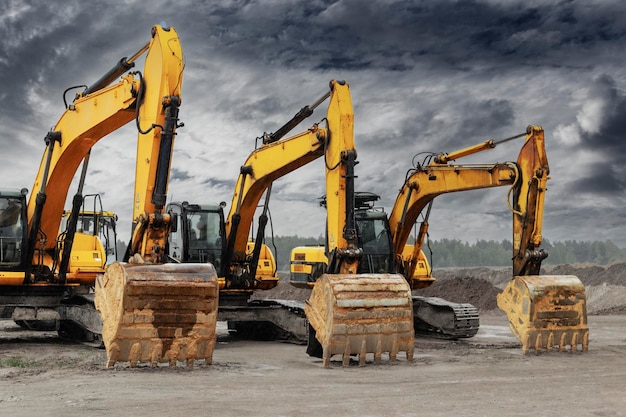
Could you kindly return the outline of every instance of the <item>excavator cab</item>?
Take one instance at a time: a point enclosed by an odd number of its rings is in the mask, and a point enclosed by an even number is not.
[[[103,210],[100,194],[84,195],[84,200],[76,221],[75,231],[71,256],[69,263],[69,270],[83,269],[91,267],[97,270],[103,270],[105,266],[118,261],[117,240],[117,215],[113,212]],[[59,237],[64,240],[68,230],[72,215],[72,210],[64,210],[61,221]],[[89,209],[86,203],[88,199],[93,199],[93,206]]]
[[[24,262],[22,248],[26,246],[26,242],[27,238],[26,233],[26,205],[25,192],[13,191],[0,191],[0,271],[10,271],[20,267]],[[24,276],[17,276],[18,284],[22,282]],[[6,284],[4,273],[1,284]]]
[[[206,205],[190,204],[186,202],[173,202],[168,205],[167,211],[172,217],[172,231],[169,236],[168,241],[167,252],[170,259],[175,262],[184,263],[194,262],[199,263],[212,263],[217,270],[221,270],[222,255],[225,244],[225,227],[223,205]]]
[[[361,257],[357,270],[357,274],[386,273],[396,273],[396,267],[394,258],[391,233],[387,215],[382,208],[374,208],[374,202],[381,198],[375,194],[367,192],[355,192],[355,216],[358,246],[362,251]],[[290,284],[296,287],[305,288],[311,288],[319,276],[326,272],[328,265],[327,248],[323,246],[302,246],[293,248],[290,261]],[[322,197],[320,205],[325,207],[325,197]]]
[[[357,229],[357,239],[359,247],[363,250],[357,272],[358,273],[395,273],[395,267],[391,233],[387,215],[382,208],[374,208],[373,203],[380,198],[377,194],[359,192],[361,193],[355,193],[355,217]]]

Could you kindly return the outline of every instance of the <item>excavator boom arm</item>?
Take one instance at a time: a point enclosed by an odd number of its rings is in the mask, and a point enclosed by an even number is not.
[[[586,303],[583,285],[578,278],[571,276],[540,276],[540,267],[547,254],[540,246],[542,241],[542,223],[546,185],[550,173],[545,149],[543,129],[539,126],[528,126],[526,136],[516,162],[488,165],[457,165],[447,164],[451,160],[492,148],[489,141],[477,146],[435,158],[434,162],[418,169],[405,181],[390,216],[390,227],[394,240],[394,249],[397,259],[401,258],[413,225],[424,208],[439,194],[507,185],[511,186],[508,204],[513,216],[513,278],[498,298],[498,306],[507,313],[512,331],[522,343],[522,348],[526,353],[532,346],[536,350],[545,349],[550,350],[557,345],[563,351],[568,344],[575,351],[579,343],[585,351],[588,345],[588,331],[586,323]],[[409,267],[415,262],[421,251],[422,239],[418,239],[408,263]],[[418,288],[418,280],[409,275],[413,287]],[[420,314],[418,307],[416,316]]]
[[[211,362],[216,333],[218,285],[217,273],[210,263],[186,264],[167,264],[165,247],[171,228],[170,216],[164,213],[172,154],[178,119],[184,60],[178,36],[174,29],[154,26],[145,66],[145,75],[138,94],[141,105],[138,110],[137,125],[139,131],[133,201],[133,232],[126,257],[129,262],[116,262],[109,266],[104,275],[97,277],[94,302],[103,320],[102,336],[107,353],[109,367],[118,361],[129,361],[132,367],[140,361],[148,361],[154,366],[159,362],[168,362],[172,365],[184,360],[189,366],[197,359],[204,359],[207,364]]]
[[[402,253],[410,235],[413,227],[423,209],[438,196],[445,193],[459,192],[483,188],[490,188],[514,184],[518,175],[517,166],[513,163],[500,163],[491,165],[460,165],[456,166],[444,165],[437,165],[427,166],[422,170],[417,171],[410,176],[401,189],[389,217],[390,227],[394,242],[394,249],[396,254]]]
[[[252,153],[241,167],[240,174],[237,181],[229,213],[226,222],[226,236],[231,236],[235,217],[239,216],[238,230],[229,240],[234,242],[233,246],[234,252],[240,256],[245,253],[249,230],[252,224],[255,211],[263,194],[275,180],[317,159],[323,155],[323,147],[326,128],[319,128],[315,125],[307,131],[263,146]]]
[[[139,82],[132,76],[128,76],[115,85],[98,90],[89,95],[77,99],[64,113],[52,131],[47,136],[47,149],[43,156],[33,187],[28,206],[29,227],[31,228],[36,209],[37,195],[45,194],[45,190],[51,190],[40,215],[41,220],[39,228],[48,238],[45,249],[52,249],[54,246],[70,184],[81,162],[98,140],[133,120],[135,113],[134,108]]]
[[[247,249],[248,235],[253,221],[253,217],[262,196],[275,180],[325,155],[334,157],[332,150],[343,145],[344,120],[352,122],[351,103],[348,87],[345,83],[333,80],[330,84],[329,91],[312,105],[304,108],[275,134],[268,135],[262,147],[252,152],[240,170],[226,224],[227,246],[223,267],[232,267],[234,263],[248,262]],[[287,138],[281,139],[296,123],[301,121],[307,116],[328,97],[330,97],[324,127],[315,124],[306,131]]]
[[[402,254],[413,227],[423,209],[436,197],[440,194],[503,186],[511,186],[512,201],[510,207],[513,214],[513,225],[514,275],[537,274],[542,260],[532,256],[539,248],[542,238],[541,232],[545,192],[549,169],[545,148],[543,128],[536,126],[528,126],[524,143],[515,162],[498,163],[487,165],[464,165],[435,162],[415,170],[402,186],[389,218],[396,256]],[[527,265],[534,265],[533,274],[525,270]],[[482,150],[490,149],[494,146],[477,146]],[[418,253],[420,248],[416,247],[414,253]]]

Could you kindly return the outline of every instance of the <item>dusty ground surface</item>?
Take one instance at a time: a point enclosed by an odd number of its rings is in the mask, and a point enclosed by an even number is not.
[[[304,347],[285,343],[244,341],[230,338],[222,323],[212,366],[141,368],[130,369],[122,363],[109,370],[104,367],[106,356],[103,350],[61,341],[55,333],[24,331],[10,321],[0,321],[0,416],[6,416],[189,416],[306,416],[310,415],[375,416],[435,415],[486,416],[556,415],[563,416],[626,416],[626,347],[625,280],[595,269],[595,275],[585,273],[586,266],[580,266],[576,273],[587,286],[590,336],[589,352],[548,353],[524,355],[518,342],[508,330],[505,316],[491,305],[501,283],[496,276],[502,272],[483,271],[482,276],[468,270],[453,272],[430,290],[438,296],[465,294],[464,302],[473,302],[481,311],[481,328],[474,338],[458,341],[417,338],[414,362],[410,363],[401,355],[396,363],[368,364],[363,368],[353,365],[342,369],[339,356],[329,369],[324,369],[319,359],[307,357]],[[289,294],[296,299],[304,294],[282,286],[272,295]],[[590,278],[605,275],[601,282]]]

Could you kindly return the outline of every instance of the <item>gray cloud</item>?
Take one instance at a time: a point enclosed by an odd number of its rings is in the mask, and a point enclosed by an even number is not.
[[[390,210],[414,155],[420,152],[450,152],[491,138],[498,139],[522,132],[530,122],[544,126],[552,175],[546,200],[545,236],[554,242],[574,235],[578,239],[610,239],[626,247],[624,228],[626,129],[626,111],[623,42],[626,26],[626,3],[618,1],[548,0],[393,1],[313,0],[307,2],[234,0],[172,2],[127,0],[121,7],[105,0],[52,2],[7,0],[0,5],[0,97],[5,105],[0,118],[5,134],[1,137],[0,174],[7,180],[0,187],[31,187],[43,150],[43,138],[63,111],[62,93],[67,87],[92,83],[120,59],[133,53],[148,40],[151,26],[164,20],[178,31],[186,58],[181,117],[186,126],[179,130],[172,166],[170,193],[177,199],[203,198],[205,202],[230,201],[240,167],[261,133],[275,131],[302,107],[322,95],[332,77],[349,81],[355,113],[355,131],[359,157],[357,189],[381,193],[381,204]],[[441,236],[473,241],[478,238],[510,239],[510,223],[502,213],[504,189],[456,194],[437,199],[430,227]],[[123,222],[130,222],[136,132],[132,126],[120,129],[94,147],[87,192],[101,192]],[[313,164],[277,180],[273,195],[273,222],[278,234],[321,235],[323,216],[315,201],[324,191],[322,166]],[[515,160],[520,142],[512,142],[459,163]],[[312,118],[293,131],[301,131],[325,115],[321,105]]]
[[[573,192],[592,194],[613,195],[623,200],[626,189],[626,141],[626,93],[617,86],[615,80],[610,76],[603,74],[591,84],[582,109],[579,113],[575,126],[580,134],[580,141],[577,145],[578,150],[582,153],[598,155],[592,162],[582,161],[580,166],[581,178],[569,183],[569,190]]]

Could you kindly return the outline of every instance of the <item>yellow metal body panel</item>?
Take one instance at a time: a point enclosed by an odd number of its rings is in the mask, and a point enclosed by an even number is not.
[[[278,285],[279,277],[277,273],[277,269],[274,256],[268,246],[264,244],[262,244],[256,271],[257,289],[270,289]],[[247,251],[250,257],[255,243],[250,239],[247,245]]]
[[[418,289],[425,288],[432,284],[436,279],[432,277],[429,263],[424,253],[420,250],[415,261],[414,246],[407,244],[402,251],[401,260],[402,264],[407,264],[410,262],[415,262],[415,266],[412,274],[410,278],[410,285],[412,289]]]
[[[325,271],[328,264],[328,260],[323,246],[300,246],[292,249],[290,256],[290,284],[296,287],[303,288],[312,288],[316,279]]]
[[[106,263],[106,253],[103,245],[98,236],[90,235],[82,233],[77,233],[74,237],[68,270],[68,275],[67,282],[74,282],[73,276],[82,277],[81,281],[86,284],[94,282],[96,276],[104,271]]]
[[[13,286],[19,286],[23,285],[24,281],[24,271],[14,272],[6,271],[2,271],[0,274],[0,285]]]

